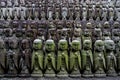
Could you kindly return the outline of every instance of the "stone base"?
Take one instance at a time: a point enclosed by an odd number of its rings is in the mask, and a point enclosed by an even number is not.
[[[30,77],[30,74],[20,74],[17,76],[22,77]]]
[[[68,77],[68,74],[57,74],[57,77],[62,77],[60,78],[64,77],[62,78],[67,77]]]
[[[95,76],[92,74],[82,74],[82,77],[87,78],[91,78]]]
[[[5,77],[17,77],[17,74],[5,74]]]
[[[107,76],[112,77],[114,77],[118,75],[115,73],[110,73],[112,74],[107,74]]]
[[[73,78],[77,78],[81,77],[81,74],[70,74],[69,76]]]
[[[55,77],[57,75],[55,74],[44,74],[45,77]]]
[[[104,74],[96,74],[95,72],[94,76],[99,78],[100,77],[106,77],[106,74],[102,73]]]
[[[30,77],[43,77],[43,74],[39,74],[35,73],[37,74],[34,73],[30,75],[32,76]]]
[[[4,74],[0,74],[0,78],[4,77],[5,75]]]

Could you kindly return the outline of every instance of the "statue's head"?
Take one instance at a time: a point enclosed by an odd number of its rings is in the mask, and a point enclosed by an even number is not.
[[[101,40],[96,40],[96,41],[94,45],[95,50],[100,52],[104,50],[104,42]]]
[[[89,29],[93,27],[91,22],[88,22],[86,25],[87,28]]]
[[[110,25],[108,21],[104,22],[104,28],[110,28]]]
[[[38,49],[36,50],[41,49],[42,49],[42,40],[38,39],[35,39],[33,43],[33,49]]]
[[[89,29],[85,29],[84,32],[84,36],[88,37],[91,36],[91,31]]]
[[[51,51],[49,52],[54,51],[55,51],[55,44],[53,40],[50,39],[46,41],[45,44],[45,50],[47,51]]]
[[[8,37],[12,36],[13,32],[11,28],[6,28],[4,31],[5,36]]]
[[[104,41],[105,47],[106,50],[110,50],[111,51],[115,49],[115,44],[113,40],[106,40]]]
[[[16,29],[15,33],[16,37],[22,37],[23,35],[23,30],[21,29]]]
[[[119,28],[120,25],[119,22],[115,21],[113,25],[114,28]]]
[[[91,40],[84,40],[83,43],[83,48],[87,50],[91,49],[92,48],[92,44]]]
[[[78,40],[73,40],[72,43],[72,50],[78,51],[79,49],[80,51],[81,44],[80,46],[80,41]]]
[[[5,44],[3,40],[3,39],[0,38],[0,49],[1,49],[5,48]]]
[[[67,40],[63,39],[59,41],[58,46],[59,50],[67,50],[68,49],[68,45]]]
[[[22,42],[22,49],[25,49],[30,48],[30,44],[28,39],[23,39]]]
[[[13,39],[9,40],[9,48],[14,49],[18,48],[18,44],[17,40]]]

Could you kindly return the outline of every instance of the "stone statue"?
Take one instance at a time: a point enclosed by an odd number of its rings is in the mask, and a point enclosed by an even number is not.
[[[56,69],[55,62],[55,44],[53,40],[49,39],[45,42],[45,55],[44,68],[45,71],[44,76],[47,77],[55,77],[55,67]]]
[[[20,77],[25,76],[30,76],[30,73],[29,75],[31,68],[30,64],[31,62],[31,51],[30,47],[31,47],[28,39],[23,39],[21,42],[21,48],[22,46],[21,53],[19,61],[19,68],[20,70],[19,75]]]
[[[6,53],[7,59],[6,57],[7,61],[6,63],[7,67],[7,72],[6,76],[17,76],[18,70],[18,57],[19,51],[18,44],[17,39],[16,41],[13,37],[13,39],[10,39],[9,42],[9,48],[7,54]]]
[[[102,39],[102,35],[101,24],[99,22],[98,26],[97,24],[93,31],[93,39],[92,37],[94,43],[96,40],[101,40]]]
[[[110,27],[110,23],[107,21],[105,22],[104,22],[102,30],[103,30],[103,40],[110,39],[111,39]]]
[[[6,53],[5,44],[4,40],[0,37],[0,77],[3,77],[5,72],[5,67],[6,69],[5,64],[5,59]]]
[[[83,32],[85,33],[82,33],[82,41],[86,40],[89,39],[87,40],[92,40],[91,35],[92,37],[92,33],[91,30],[87,29],[84,29]]]
[[[62,6],[62,14],[61,12],[62,16],[62,19],[65,20],[66,20],[66,18],[68,15],[68,10],[66,6]]]
[[[87,16],[87,10],[86,5],[85,8],[84,6],[82,10],[83,14],[82,12],[83,20],[86,20]]]
[[[120,49],[120,40],[117,44],[117,46],[118,46],[116,50],[116,54],[117,66],[117,71],[119,77],[120,75],[120,53],[119,55]]]
[[[32,72],[31,76],[33,76],[42,77],[43,75],[42,70],[43,72],[43,58],[44,54],[42,48],[42,40],[38,39],[35,39],[33,43],[33,49],[32,58],[32,62],[31,69],[32,67]]]
[[[105,57],[104,52],[104,42],[101,40],[96,40],[95,44],[94,45],[94,59],[93,57],[94,63],[94,68],[95,72],[94,76],[97,77],[105,77],[106,76],[105,72],[106,66],[105,62],[105,58],[104,55]]]
[[[83,73],[82,76],[85,77],[93,77],[94,76],[92,72],[93,64],[93,60],[92,47],[92,41],[90,40],[84,40],[83,43],[83,49],[81,53],[81,56],[82,60],[81,58],[82,62],[82,69]]]
[[[68,44],[67,40],[61,39],[58,44],[58,48],[57,61],[57,77],[68,77]]]
[[[10,28],[5,28],[4,30],[4,34],[5,38],[4,39],[5,43],[5,47],[8,51],[9,47],[9,41],[13,36],[13,30]]]
[[[79,40],[73,40],[71,44],[70,58],[70,68],[71,74],[70,72],[70,77],[80,77],[81,75],[80,71],[81,69],[81,52],[80,54],[81,45]]]
[[[116,76],[117,75],[115,70],[116,68],[116,64],[117,66],[116,62],[116,58],[114,54],[115,44],[113,40],[106,40],[104,41],[105,45],[105,52],[106,66],[106,72],[107,76]]]

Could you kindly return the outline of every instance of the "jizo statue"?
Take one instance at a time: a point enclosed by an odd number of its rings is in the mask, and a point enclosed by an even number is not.
[[[46,77],[55,77],[55,70],[56,66],[55,65],[55,44],[53,40],[50,39],[46,41],[45,44],[45,54],[44,67],[45,72],[44,75]]]
[[[4,40],[0,37],[0,65],[1,63],[0,68],[0,77],[3,77],[5,72],[5,67],[6,69],[5,64],[5,59],[6,53],[5,44]]]
[[[19,61],[19,68],[20,70],[19,75],[20,77],[25,76],[30,76],[29,71],[30,73],[31,65],[30,67],[31,59],[31,53],[30,44],[28,39],[23,39],[21,42],[21,48],[22,46],[21,53]]]
[[[43,49],[42,44],[43,46],[42,40],[38,39],[35,39],[33,43],[33,47],[32,60],[32,65],[31,66],[32,72],[31,76],[43,77],[41,76],[43,76],[43,72],[42,74],[43,70],[43,61],[44,53],[42,49]]]
[[[57,61],[57,77],[68,77],[68,44],[67,40],[61,39],[60,41],[59,39],[58,48]]]
[[[71,73],[70,72],[70,77],[80,77],[81,75],[80,71],[81,69],[81,52],[80,54],[81,45],[79,40],[73,40],[71,44],[70,57],[70,66],[69,64],[70,69],[69,69]]]
[[[83,49],[81,53],[81,56],[82,60],[81,58],[82,62],[82,69],[83,73],[82,76],[85,77],[93,77],[94,76],[92,72],[93,64],[93,60],[92,47],[92,41],[90,40],[84,40],[83,45]]]
[[[7,72],[6,76],[17,76],[18,70],[18,52],[19,54],[18,44],[17,40],[11,39],[9,41],[9,48],[6,55],[7,57],[7,63],[6,61],[7,68]]]
[[[106,72],[107,76],[116,76],[117,75],[115,70],[117,65],[116,62],[116,58],[114,54],[115,44],[113,40],[106,40],[104,41],[105,45],[105,52],[106,66]]]
[[[94,68],[95,72],[94,76],[97,77],[105,77],[106,76],[105,72],[106,66],[105,59],[104,55],[105,57],[104,50],[104,42],[101,40],[96,40],[95,44],[94,45],[94,58],[93,56],[94,64]]]

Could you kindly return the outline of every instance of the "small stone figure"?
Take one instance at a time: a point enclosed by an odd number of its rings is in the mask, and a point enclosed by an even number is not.
[[[93,60],[92,47],[92,41],[90,40],[84,40],[83,45],[83,49],[81,53],[81,56],[82,60],[81,58],[82,62],[82,68],[83,72],[82,76],[85,77],[93,77],[94,75],[92,73],[93,64]]]
[[[4,39],[5,43],[5,47],[8,51],[9,47],[9,40],[12,38],[13,34],[13,30],[10,28],[6,28],[4,30],[4,34],[5,38]]]
[[[53,40],[50,39],[46,41],[45,44],[45,55],[44,68],[45,71],[44,76],[47,77],[55,77],[55,66],[56,68],[55,63],[55,44]]]
[[[83,14],[82,12],[83,20],[85,20],[87,19],[87,10],[86,5],[85,8],[84,6],[82,10]]]
[[[68,15],[67,16],[68,12],[67,6],[62,6],[62,14],[61,12],[62,16],[62,19],[65,20],[66,20],[66,18]]]
[[[94,68],[95,72],[94,76],[97,77],[105,77],[106,76],[105,71],[106,67],[104,53],[104,42],[101,40],[96,40],[95,44],[94,45]]]
[[[117,66],[117,71],[119,77],[120,75],[120,53],[119,55],[120,49],[120,40],[117,44],[118,48],[116,50],[116,54]]]
[[[57,61],[57,77],[68,77],[68,44],[67,40],[61,39],[58,44],[58,48]]]
[[[102,28],[103,34],[103,40],[110,39],[111,39],[111,35],[110,31],[111,31],[110,23],[107,21],[105,22],[104,23]]]
[[[97,40],[101,40],[102,39],[102,35],[101,24],[99,22],[98,26],[97,24],[93,31],[93,37],[92,40],[93,38],[93,43]]]
[[[42,71],[43,69],[43,56],[44,56],[42,48],[42,40],[38,39],[35,39],[33,43],[33,48],[32,61],[32,66],[31,64],[32,68],[32,72],[31,76],[42,77],[43,75]]]
[[[91,30],[88,29],[84,29],[83,31],[84,33],[82,35],[82,41],[87,40],[92,40],[91,35],[92,37],[92,33]]]
[[[5,44],[2,38],[0,36],[0,65],[1,63],[0,68],[0,77],[3,77],[5,72],[5,59],[6,53]]]
[[[106,72],[107,76],[116,76],[117,75],[115,70],[116,68],[116,64],[117,66],[116,62],[116,58],[114,54],[115,44],[113,40],[106,40],[104,41],[105,45],[105,53],[106,65],[106,69],[107,71]]]
[[[71,46],[70,57],[70,68],[71,74],[70,72],[70,77],[80,77],[81,75],[80,71],[81,69],[81,58],[80,54],[81,56],[80,49],[81,45],[79,40],[73,40],[71,45],[72,47]]]
[[[20,77],[24,76],[28,77],[26,76],[30,76],[29,71],[30,73],[31,65],[30,67],[31,59],[31,52],[29,40],[25,39],[24,38],[21,42],[21,44],[22,48],[20,57],[19,62],[19,68],[20,70],[19,75]]]
[[[18,70],[17,72],[18,68],[18,52],[19,54],[18,44],[17,40],[12,39],[10,40],[9,41],[9,49],[6,55],[7,57],[7,63],[6,61],[7,68],[7,72],[6,76],[13,76],[11,77],[16,76],[17,76]]]

